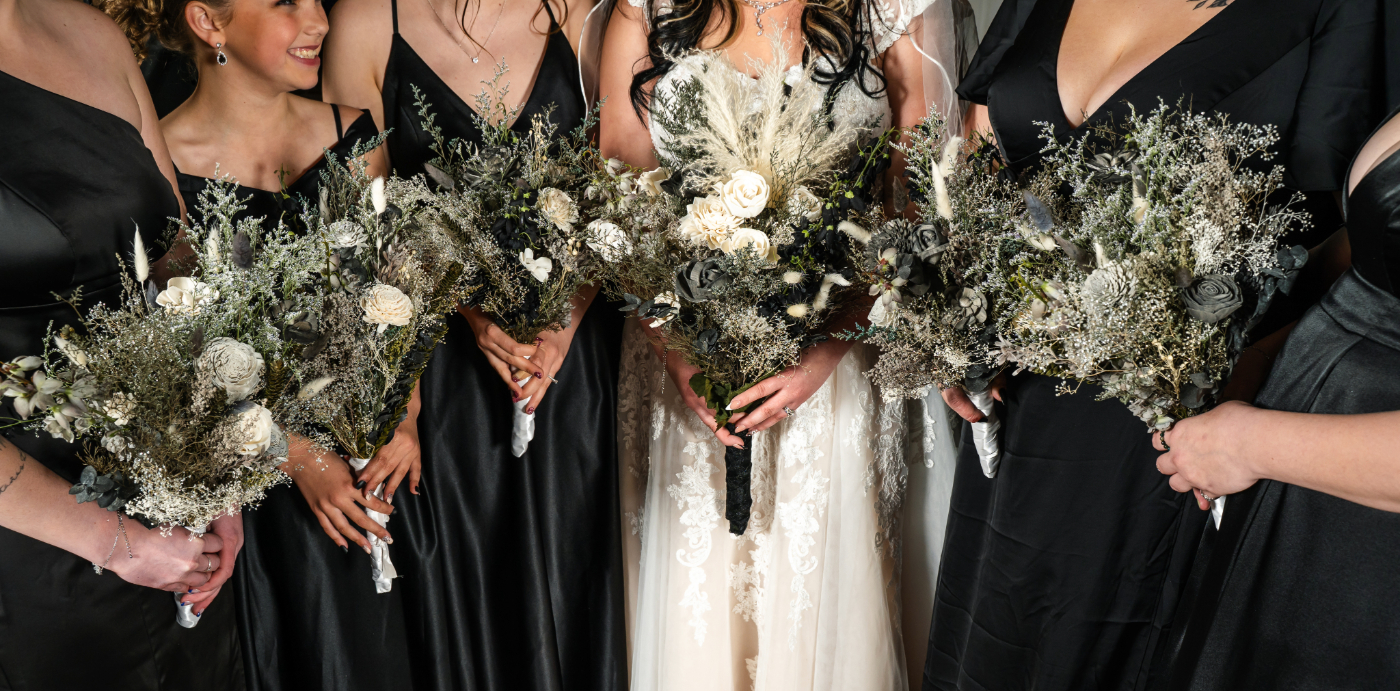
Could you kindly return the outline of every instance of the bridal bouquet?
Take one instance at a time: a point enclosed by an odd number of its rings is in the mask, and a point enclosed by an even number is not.
[[[274,410],[289,428],[325,447],[344,449],[354,470],[362,470],[379,450],[390,441],[398,424],[404,419],[415,386],[446,331],[444,316],[464,295],[465,266],[452,244],[429,224],[419,223],[420,208],[431,196],[423,182],[370,177],[358,161],[363,153],[379,144],[383,136],[357,146],[347,167],[330,157],[323,177],[317,209],[305,209],[301,222],[320,251],[317,277],[324,294],[321,309],[307,316],[308,324],[319,335],[299,353],[302,385],[294,396],[284,396]],[[395,573],[385,544],[371,534],[372,575],[380,592],[388,592]],[[370,517],[385,526],[389,517],[367,509]],[[383,484],[372,491],[383,499]]]
[[[658,91],[650,113],[667,136],[657,153],[663,168],[639,174],[612,167],[594,189],[596,196],[614,201],[598,208],[596,221],[614,261],[608,262],[609,281],[628,303],[624,308],[647,320],[665,345],[700,369],[689,385],[717,413],[716,422],[733,431],[731,407],[733,398],[759,382],[797,364],[804,349],[826,339],[830,320],[861,294],[852,286],[854,237],[864,238],[881,216],[875,197],[876,183],[889,164],[889,133],[856,146],[869,129],[831,121],[826,88],[809,79],[791,80],[783,69],[755,63],[756,81],[738,73],[721,53],[698,51],[678,61],[691,76],[672,90]],[[749,518],[750,450],[726,449],[727,516],[732,534],[743,534]],[[661,223],[648,230],[628,221],[628,216]]]
[[[1195,114],[1163,105],[1146,116],[1133,112],[1124,132],[1102,131],[1092,138],[1062,145],[1047,133],[1047,154],[1038,189],[1029,196],[1034,224],[1024,229],[1029,250],[1002,277],[1013,312],[998,344],[997,362],[1102,387],[1101,399],[1118,398],[1152,429],[1161,429],[1212,404],[1252,328],[1261,319],[1276,292],[1288,293],[1308,256],[1303,247],[1278,247],[1281,232],[1310,222],[1304,213],[1270,202],[1281,183],[1282,167],[1261,171],[1279,137],[1275,128],[1228,122],[1224,115]],[[1051,193],[1061,186],[1074,192],[1067,199]]]
[[[906,154],[909,194],[919,210],[918,222],[891,219],[874,230],[858,265],[861,280],[877,298],[869,316],[870,326],[842,336],[866,340],[882,350],[868,377],[889,397],[923,398],[930,388],[964,387],[986,418],[973,426],[973,438],[986,475],[993,476],[999,461],[998,424],[987,385],[1000,370],[993,353],[1004,314],[999,269],[1025,248],[1016,230],[1026,212],[1026,204],[1011,177],[1002,172],[995,145],[979,139],[964,156],[964,140],[948,133],[943,119],[935,112],[907,133],[907,141],[898,147]]]
[[[593,278],[594,227],[581,223],[587,199],[582,194],[599,159],[586,133],[597,120],[592,116],[569,134],[560,137],[547,112],[532,117],[529,130],[521,135],[509,128],[519,111],[503,106],[506,88],[498,84],[505,71],[503,65],[496,73],[492,91],[478,96],[478,112],[496,117],[474,115],[475,126],[482,134],[482,144],[445,140],[427,103],[419,96],[417,102],[424,129],[434,138],[437,157],[428,166],[429,176],[441,192],[428,203],[424,222],[441,230],[475,268],[467,280],[474,291],[467,305],[479,307],[510,337],[520,343],[533,343],[540,333],[569,327],[574,295]],[[523,456],[534,433],[534,414],[528,397],[514,403],[512,454]]]

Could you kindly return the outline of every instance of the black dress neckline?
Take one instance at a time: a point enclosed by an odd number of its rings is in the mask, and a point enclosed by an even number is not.
[[[88,111],[99,114],[117,122],[134,132],[140,137],[141,130],[125,119],[113,113],[37,85],[0,70],[0,74],[18,84],[28,88],[42,92],[67,103],[78,106]]]
[[[1356,161],[1354,156],[1346,169],[1342,197],[1344,218],[1350,218],[1350,205],[1352,197],[1366,186],[1374,181],[1378,184],[1383,176],[1377,174],[1382,168],[1392,164],[1400,164],[1400,148],[1396,148],[1390,154],[1375,162],[1362,178],[1353,186],[1349,185]],[[1386,125],[1400,113],[1400,107],[1396,107],[1370,132],[1364,141],[1368,141]]]
[[[1122,84],[1101,104],[1078,125],[1072,125],[1065,113],[1065,105],[1059,87],[1058,64],[1068,20],[1076,0],[1064,0],[1064,8],[1056,31],[1051,32],[1055,38],[1051,53],[1054,73],[1052,77],[1056,100],[1060,105],[1062,123],[1068,127],[1070,132],[1079,132],[1111,104],[1125,100],[1122,96],[1140,81],[1159,69],[1167,69],[1160,66],[1178,59],[1195,42],[1202,38],[1222,22],[1221,16],[1229,15],[1233,18],[1232,10],[1251,0],[1235,0],[1192,32],[1151,61]]]

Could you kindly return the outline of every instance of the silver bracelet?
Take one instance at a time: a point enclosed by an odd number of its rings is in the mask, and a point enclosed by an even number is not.
[[[117,546],[118,542],[125,538],[127,555],[129,559],[134,559],[134,555],[132,554],[129,539],[125,528],[122,514],[117,514],[118,520],[118,528],[117,533],[114,537],[114,542],[105,561],[100,565],[93,563],[93,567],[96,574],[100,576],[108,566]]]

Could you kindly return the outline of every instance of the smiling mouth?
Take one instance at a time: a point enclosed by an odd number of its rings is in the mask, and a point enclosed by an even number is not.
[[[293,48],[288,51],[292,56],[303,59],[310,60],[318,58],[321,49],[318,45],[317,47],[307,48]]]

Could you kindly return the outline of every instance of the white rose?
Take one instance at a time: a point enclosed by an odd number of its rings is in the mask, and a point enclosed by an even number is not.
[[[552,269],[552,261],[548,256],[535,257],[531,248],[526,248],[519,254],[519,261],[534,278],[542,283],[546,281]]]
[[[795,189],[788,198],[787,204],[789,213],[805,217],[808,221],[813,222],[820,218],[823,204],[821,199],[819,198],[804,185]]]
[[[116,392],[106,401],[100,405],[101,410],[109,417],[116,426],[123,427],[129,424],[130,420],[135,414],[136,401],[122,392]]]
[[[206,284],[187,277],[176,277],[169,280],[167,288],[157,295],[156,302],[163,307],[176,313],[189,314],[197,314],[203,305],[219,299],[219,292]]]
[[[719,191],[724,204],[731,214],[740,218],[752,218],[757,216],[766,208],[770,194],[769,186],[764,176],[751,171],[742,170],[732,173],[729,180],[720,185]]]
[[[377,333],[383,334],[389,325],[404,326],[409,324],[414,314],[414,307],[410,298],[397,288],[386,284],[376,284],[367,291],[360,301],[361,306],[365,313],[362,319],[366,322],[378,325]]]
[[[680,223],[680,230],[683,236],[695,244],[707,246],[711,249],[719,249],[731,232],[738,228],[740,220],[728,211],[727,207],[719,197],[708,196],[703,198],[698,198],[687,206],[687,213]]]
[[[591,234],[591,239],[587,241],[588,246],[600,255],[604,261],[611,263],[619,260],[632,252],[632,244],[625,231],[614,223],[598,219],[589,223],[587,227]]]
[[[894,302],[887,302],[882,299],[874,302],[869,313],[868,318],[872,326],[879,327],[886,327],[892,325],[898,310],[898,303]]]
[[[721,245],[721,249],[728,254],[734,254],[744,247],[751,247],[758,256],[773,261],[777,259],[775,247],[774,249],[767,235],[761,231],[749,228],[739,228]]]
[[[536,210],[543,218],[568,234],[573,231],[573,223],[577,222],[579,216],[578,207],[568,194],[555,188],[545,188],[540,190]]]
[[[200,371],[209,374],[214,385],[227,394],[229,401],[241,401],[247,399],[261,386],[264,363],[262,356],[250,346],[230,338],[222,337],[212,340],[206,347],[198,362]]]
[[[642,173],[637,178],[637,183],[640,190],[649,196],[660,196],[663,192],[660,185],[671,177],[672,173],[670,169],[663,167],[658,167],[656,169]]]
[[[263,406],[255,404],[248,404],[235,412],[233,420],[241,433],[238,438],[241,439],[236,451],[237,455],[253,457],[260,456],[268,450],[274,439],[274,425],[271,412]]]

